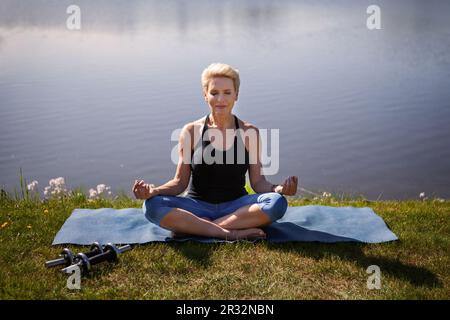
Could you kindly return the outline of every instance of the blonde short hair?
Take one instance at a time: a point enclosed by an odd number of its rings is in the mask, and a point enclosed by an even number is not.
[[[219,63],[213,63],[203,70],[201,77],[202,86],[205,91],[207,91],[210,80],[215,77],[225,77],[230,79],[233,81],[236,94],[239,90],[240,82],[239,71],[227,64]]]

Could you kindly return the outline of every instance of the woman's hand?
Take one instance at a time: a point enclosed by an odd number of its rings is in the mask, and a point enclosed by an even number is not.
[[[135,180],[135,182],[132,188],[132,190],[136,198],[136,199],[140,199],[145,200],[153,197],[157,195],[158,194],[155,188],[153,188],[148,184],[144,184],[144,180]]]
[[[298,180],[298,176],[289,176],[284,182],[283,184],[276,187],[274,191],[280,193],[284,195],[291,196],[295,195],[297,191]]]

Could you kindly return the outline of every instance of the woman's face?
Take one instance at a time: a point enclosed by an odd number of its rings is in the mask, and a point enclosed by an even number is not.
[[[210,108],[212,113],[216,114],[220,114],[231,113],[231,111],[237,98],[237,94],[235,90],[233,80],[225,77],[216,77],[211,79],[209,83],[208,88],[204,93],[205,99],[208,104]]]

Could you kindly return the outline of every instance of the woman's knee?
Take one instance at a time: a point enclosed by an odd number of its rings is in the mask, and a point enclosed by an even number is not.
[[[273,222],[282,218],[287,210],[288,202],[286,198],[282,195],[278,193],[270,192],[272,193],[266,193],[262,195],[261,203],[262,207],[261,208],[265,213],[269,215],[270,218]]]
[[[146,218],[151,222],[157,225],[160,225],[161,220],[172,208],[163,205],[162,200],[162,196],[155,196],[151,198],[144,201],[143,206],[143,212]]]

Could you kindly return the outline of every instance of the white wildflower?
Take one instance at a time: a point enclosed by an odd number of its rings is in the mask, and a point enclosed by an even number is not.
[[[58,196],[63,195],[68,193],[68,191],[65,185],[65,181],[63,177],[57,177],[59,178],[50,179],[49,184],[49,186],[45,187],[44,191],[44,195],[47,197],[50,195],[54,196]]]
[[[29,184],[28,183],[27,188],[29,191],[33,191],[33,192],[37,191],[37,189],[38,181],[35,180],[33,181]]]
[[[97,190],[98,195],[99,194],[103,193],[106,189],[106,185],[104,184],[100,184],[96,186]]]
[[[323,198],[327,198],[331,197],[331,193],[325,192],[323,192],[322,196]]]
[[[89,192],[89,196],[91,199],[98,198],[100,195],[105,194],[111,195],[113,193],[109,190],[111,190],[111,187],[104,184],[100,184],[96,186],[96,189],[90,189]]]
[[[63,177],[60,177],[52,179],[49,181],[49,184],[50,186],[55,188],[58,187],[65,186],[65,179]]]
[[[89,191],[89,198],[91,199],[96,198],[98,194],[97,195],[97,191],[91,188]]]
[[[421,192],[419,195],[419,199],[420,197],[421,199],[425,197],[425,192]]]

